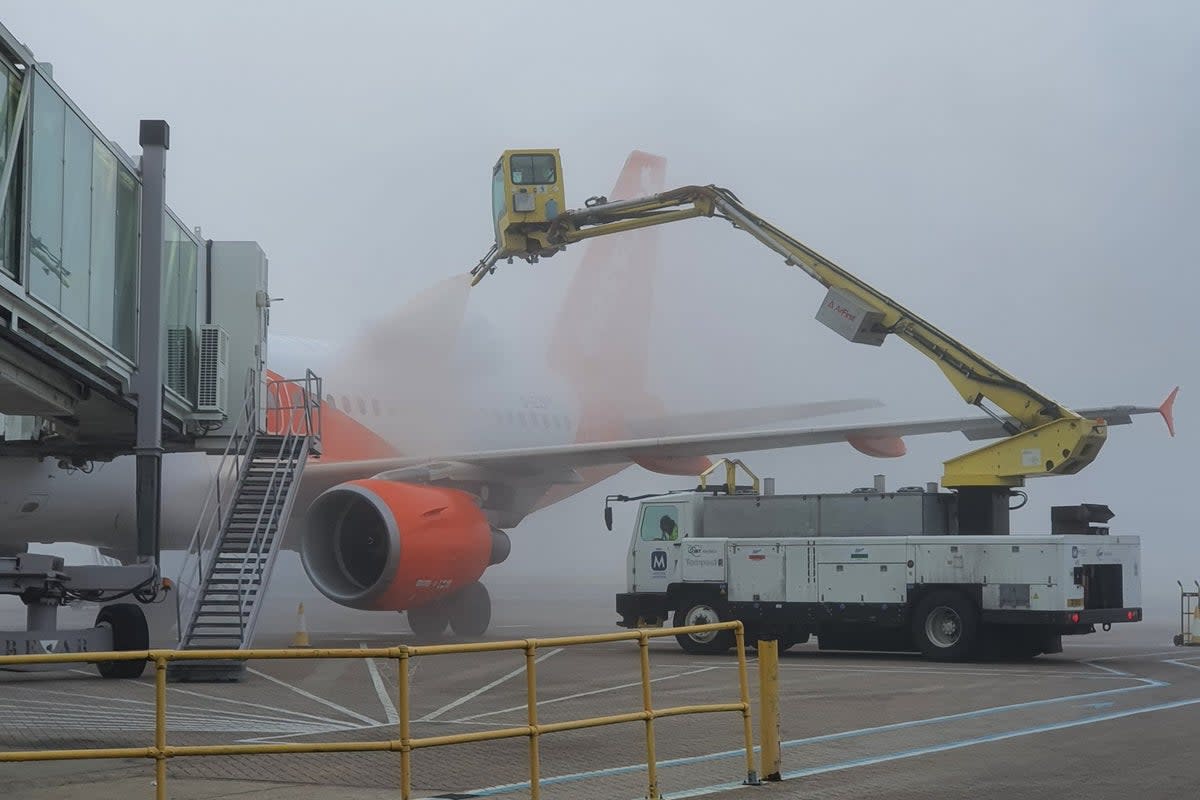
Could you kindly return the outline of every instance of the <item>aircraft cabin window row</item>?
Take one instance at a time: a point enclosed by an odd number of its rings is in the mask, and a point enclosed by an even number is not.
[[[524,428],[563,431],[571,430],[571,419],[566,415],[538,412],[490,410],[489,415],[496,424]],[[346,395],[336,396],[329,394],[325,396],[325,404],[352,416],[394,416],[398,413],[395,407],[385,409],[378,398],[351,397]]]

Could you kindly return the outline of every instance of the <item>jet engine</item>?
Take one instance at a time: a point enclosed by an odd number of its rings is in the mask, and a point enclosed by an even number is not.
[[[357,609],[402,610],[425,606],[475,583],[489,565],[505,560],[511,547],[506,533],[492,528],[471,494],[454,489],[367,478],[340,484],[321,494],[310,506],[300,550],[306,572],[319,591],[334,602]]]

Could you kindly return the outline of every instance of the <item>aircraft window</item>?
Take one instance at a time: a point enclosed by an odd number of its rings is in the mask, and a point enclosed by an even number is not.
[[[644,509],[641,523],[640,536],[643,541],[674,541],[679,538],[680,532],[678,523],[679,513],[678,507],[674,505],[647,505]]]
[[[555,183],[556,175],[554,157],[549,154],[536,154],[534,155],[515,155],[511,157],[510,163],[512,183],[516,185],[543,185]]]
[[[372,408],[374,416],[381,416],[381,408],[379,400],[376,398],[372,398]]]
[[[330,394],[325,397],[325,404],[336,407],[335,397],[331,394]]]
[[[340,406],[342,410],[346,413],[352,413],[352,407],[349,398],[344,395],[341,398]]]
[[[358,410],[360,415],[366,415],[367,411],[365,402],[361,396],[356,398]]]

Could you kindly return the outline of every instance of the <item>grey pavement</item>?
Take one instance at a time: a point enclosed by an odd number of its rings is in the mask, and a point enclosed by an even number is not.
[[[1173,618],[1167,609],[1144,622],[1069,641],[1065,653],[1022,663],[930,664],[910,655],[828,653],[806,644],[780,658],[784,783],[753,788],[741,787],[745,772],[739,716],[732,714],[669,718],[655,722],[660,786],[667,797],[969,797],[1006,799],[1034,794],[1096,799],[1187,796],[1200,777],[1200,763],[1189,757],[1189,743],[1200,731],[1200,651],[1170,647]],[[382,660],[260,662],[241,684],[170,686],[168,743],[367,741],[395,738],[396,664]],[[0,674],[0,749],[145,746],[153,739],[152,688],[148,680],[106,682],[83,670],[68,673]],[[171,798],[287,798],[291,800],[398,797],[399,755],[382,753],[173,758],[167,763]],[[519,653],[417,658],[411,665],[413,736],[425,737],[523,725],[526,711]],[[545,798],[645,797],[644,725],[636,723],[544,736],[540,743]],[[637,646],[623,643],[545,651],[538,665],[540,721],[549,722],[639,709]],[[520,739],[416,750],[411,757],[417,797],[528,797],[528,741]],[[489,638],[514,638],[612,630],[611,586],[494,586],[497,626]],[[153,762],[147,760],[0,764],[3,798],[153,798]],[[689,657],[668,638],[651,646],[655,706],[732,701],[737,697],[736,662],[731,656]],[[400,615],[343,613],[317,605],[309,621],[314,644],[357,647],[413,642]],[[295,615],[283,598],[257,644],[286,645]]]

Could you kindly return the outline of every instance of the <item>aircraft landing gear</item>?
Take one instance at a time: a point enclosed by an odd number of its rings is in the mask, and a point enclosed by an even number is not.
[[[449,621],[454,633],[460,637],[475,638],[482,636],[487,630],[491,620],[491,606],[490,595],[484,585],[477,581],[466,586],[449,599],[450,610]]]
[[[449,626],[458,637],[476,638],[486,634],[491,618],[491,605],[490,596],[485,586],[478,582],[473,582],[451,595],[437,599],[430,603],[406,610],[408,622],[415,635],[422,639],[435,639],[441,637]]]

